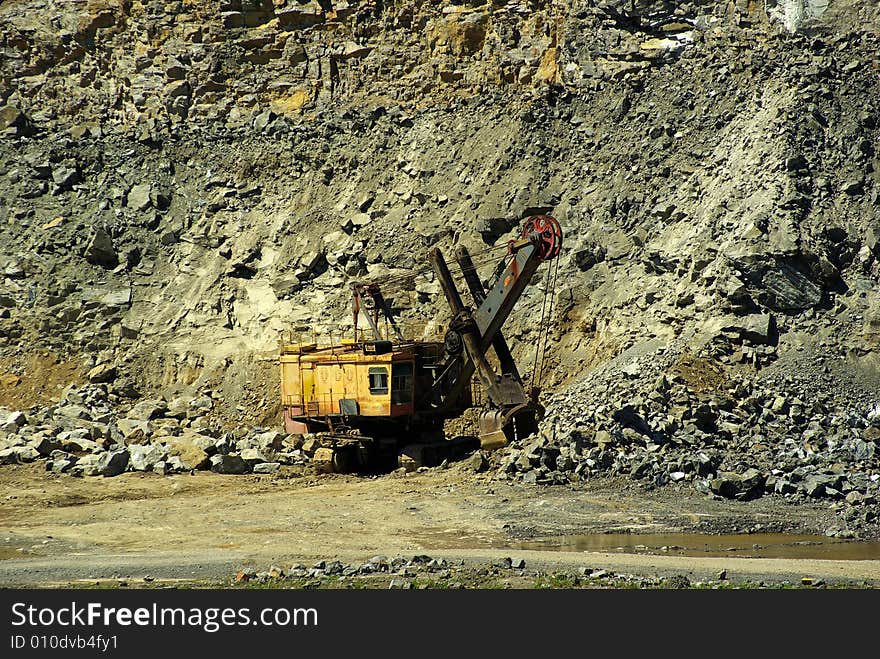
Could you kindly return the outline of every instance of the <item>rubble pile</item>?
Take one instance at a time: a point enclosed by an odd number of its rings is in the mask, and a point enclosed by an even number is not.
[[[292,587],[315,588],[375,587],[379,584],[390,589],[423,589],[434,588],[451,589],[501,587],[537,588],[566,587],[666,588],[717,587],[726,581],[726,574],[720,574],[717,579],[692,583],[685,575],[659,576],[640,576],[584,566],[565,570],[556,569],[552,571],[528,567],[525,560],[506,557],[492,561],[480,562],[450,561],[421,554],[410,556],[393,556],[377,555],[364,562],[345,563],[334,559],[317,561],[310,567],[298,562],[287,569],[273,564],[263,571],[249,566],[238,570],[232,579],[232,584],[270,584],[275,588]]]
[[[497,479],[536,484],[559,484],[581,481],[597,475],[626,475],[649,488],[678,483],[709,495],[744,501],[766,495],[780,496],[793,501],[825,499],[840,509],[844,524],[837,530],[842,536],[854,535],[853,529],[875,528],[880,522],[880,407],[875,389],[846,389],[846,378],[826,364],[799,363],[756,373],[749,370],[733,374],[699,361],[672,346],[648,345],[634,348],[566,389],[564,393],[551,397],[541,433],[513,443],[492,457]]]
[[[238,429],[233,432],[220,430],[211,417],[211,409],[218,403],[209,390],[196,397],[178,397],[168,401],[161,399],[143,399],[135,403],[119,404],[118,397],[102,384],[92,384],[81,387],[69,387],[57,404],[28,411],[0,411],[0,464],[18,464],[44,460],[48,471],[76,476],[116,476],[125,472],[151,472],[162,475],[208,469],[218,474],[275,474],[284,465],[303,465],[309,456],[303,451],[304,437],[263,428]]]

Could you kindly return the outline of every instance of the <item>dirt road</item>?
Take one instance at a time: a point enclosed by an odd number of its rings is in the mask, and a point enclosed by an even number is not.
[[[78,478],[48,474],[36,465],[0,466],[0,585],[54,585],[109,578],[201,580],[228,580],[237,569],[320,560],[359,561],[380,553],[388,556],[422,554],[477,563],[514,555],[533,567],[580,566],[654,576],[685,574],[691,579],[709,579],[724,569],[730,581],[798,582],[806,576],[832,583],[880,586],[880,555],[870,560],[834,560],[661,555],[607,551],[548,551],[533,539],[596,533],[762,533],[821,534],[834,518],[826,505],[796,505],[768,497],[747,503],[707,498],[687,489],[647,491],[626,482],[606,480],[579,487],[530,487],[491,480],[458,464],[449,468],[368,478],[352,476],[305,476],[286,471],[274,476],[223,476],[207,472],[170,476],[129,473],[113,478]]]

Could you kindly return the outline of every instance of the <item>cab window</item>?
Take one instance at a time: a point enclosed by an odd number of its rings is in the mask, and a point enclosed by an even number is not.
[[[369,390],[371,394],[376,395],[388,394],[388,370],[384,367],[370,367],[368,371],[369,383]]]
[[[413,366],[410,362],[392,364],[392,377],[391,402],[394,404],[407,404],[412,402],[413,398]]]

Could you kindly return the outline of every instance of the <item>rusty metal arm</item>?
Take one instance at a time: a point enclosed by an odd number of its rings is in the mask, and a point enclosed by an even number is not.
[[[367,289],[373,300],[377,309],[381,309],[386,319],[391,326],[396,339],[400,342],[404,342],[404,338],[398,326],[384,297],[376,284],[372,284]]]
[[[443,256],[438,248],[433,248],[429,254],[429,259],[434,269],[451,309],[453,316],[453,322],[462,337],[465,349],[472,365],[471,376],[475,368],[482,383],[487,390],[493,386],[496,379],[495,371],[485,356],[485,350],[481,349],[481,335],[478,327],[471,315],[470,310],[465,307]],[[455,384],[460,384],[462,377]]]
[[[363,299],[361,293],[362,285],[356,284],[352,286],[353,298],[352,308],[353,310],[353,326],[355,334],[355,338],[357,338],[357,330],[359,311],[364,308]],[[376,341],[382,340],[376,321],[370,313],[365,309],[365,316],[370,326]]]
[[[531,240],[521,240],[511,244],[511,250],[515,250],[511,261],[472,317],[478,331],[462,333],[467,355],[459,374],[443,401],[438,407],[440,411],[454,404],[476,371],[488,395],[495,404],[503,405],[518,404],[526,399],[520,386],[518,381],[508,378],[499,378],[485,358],[487,351],[536,271],[542,260],[540,253]],[[428,254],[454,315],[465,308],[439,249],[435,248]]]
[[[398,342],[404,342],[404,338],[378,285],[374,283],[366,284],[357,283],[352,286],[353,298],[353,321],[356,336],[359,311],[363,309],[375,339],[379,342],[382,338],[378,325],[378,315],[380,308],[391,327]],[[365,308],[363,294],[365,292],[370,295],[373,302],[372,314]]]
[[[482,305],[486,297],[486,292],[478,275],[468,250],[462,245],[456,249],[456,258],[462,270],[465,281],[471,293],[473,300],[478,307]],[[501,372],[511,376],[518,382],[522,381],[508,344],[500,329],[497,334],[492,340],[492,346],[499,360]]]

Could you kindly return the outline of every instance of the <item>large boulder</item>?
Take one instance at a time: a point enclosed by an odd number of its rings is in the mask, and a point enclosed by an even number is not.
[[[258,449],[252,448],[244,448],[239,453],[239,457],[246,463],[251,466],[261,463],[265,463],[269,461],[265,455]]]
[[[250,471],[250,466],[239,455],[233,454],[218,454],[211,457],[211,471],[220,474],[243,474]]]
[[[40,453],[31,446],[14,446],[0,451],[0,464],[18,464],[32,462],[40,457]]]
[[[127,414],[127,418],[132,419],[146,421],[162,416],[168,408],[168,404],[163,399],[148,399],[140,402],[133,406]]]
[[[109,451],[100,455],[96,466],[99,474],[106,477],[110,477],[118,475],[126,471],[129,461],[129,453],[128,449],[117,449],[119,450]]]
[[[112,240],[107,232],[102,229],[97,229],[86,248],[85,253],[86,260],[90,263],[106,268],[115,268],[119,262]]]
[[[131,445],[128,447],[129,455],[129,468],[133,471],[151,471],[156,463],[163,461],[167,454],[167,449],[163,446],[159,444],[148,444],[146,445]]]
[[[763,493],[766,480],[766,476],[756,469],[750,468],[745,470],[742,474],[734,472],[719,472],[716,477],[710,481],[710,488],[712,492],[723,497],[744,500],[760,497]]]
[[[205,437],[194,433],[185,433],[180,436],[165,438],[168,445],[168,455],[171,457],[177,457],[183,470],[197,470],[206,469],[211,466],[208,453],[196,443],[197,439]]]

